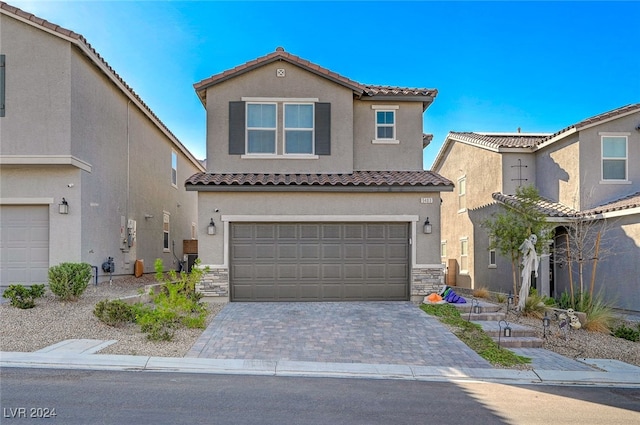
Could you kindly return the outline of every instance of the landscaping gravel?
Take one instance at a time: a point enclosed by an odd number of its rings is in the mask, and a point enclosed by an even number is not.
[[[135,323],[117,328],[109,326],[99,321],[93,314],[94,305],[102,300],[138,294],[145,285],[155,283],[154,275],[144,275],[140,278],[130,277],[114,279],[113,283],[105,282],[96,286],[91,283],[77,302],[60,302],[49,292],[42,298],[36,300],[36,308],[23,310],[11,306],[7,303],[0,305],[0,351],[32,352],[68,339],[86,339],[117,340],[117,342],[102,350],[100,354],[114,354],[171,357],[184,357],[191,347],[202,333],[201,329],[182,329],[178,331],[171,342],[150,342]],[[566,335],[558,329],[557,323],[553,322],[543,348],[571,358],[589,358],[614,359],[640,366],[640,342],[633,342],[605,334],[590,332],[581,329],[569,331]],[[510,313],[509,322],[525,324],[537,329],[541,339],[543,335],[541,320],[516,316]],[[208,303],[210,313],[207,319],[207,326],[225,303]],[[626,321],[627,326],[638,326],[634,322]]]

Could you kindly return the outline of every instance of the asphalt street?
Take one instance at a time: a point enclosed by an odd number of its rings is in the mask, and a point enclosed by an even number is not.
[[[218,375],[172,373],[1,368],[0,419],[1,424],[37,423],[82,424],[288,424],[405,424],[428,423],[447,425],[460,424],[604,424],[640,424],[640,389],[535,385],[531,386],[473,382],[427,382],[375,379],[295,378],[266,376]]]

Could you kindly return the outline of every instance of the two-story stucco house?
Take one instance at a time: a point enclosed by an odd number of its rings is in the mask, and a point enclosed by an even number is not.
[[[197,237],[197,195],[184,189],[184,180],[204,168],[82,36],[4,3],[0,3],[0,95],[2,107],[0,114],[0,285],[46,283],[48,267],[64,262],[86,262],[97,267],[102,281],[106,278],[101,266],[109,257],[113,257],[115,268],[112,275],[133,274],[135,260],[143,260],[144,272],[152,272],[155,258],[161,258],[167,268],[177,268],[176,257],[182,261],[183,240]]]
[[[607,222],[600,246],[583,252],[599,253],[603,257],[596,263],[595,292],[601,292],[607,302],[618,308],[640,311],[640,182],[640,104],[632,104],[584,120],[552,134],[449,133],[433,164],[433,170],[452,180],[456,185],[455,192],[443,194],[442,261],[447,264],[449,282],[468,288],[488,287],[493,290],[507,292],[511,287],[511,262],[494,251],[489,251],[489,238],[481,223],[497,211],[499,203],[507,204],[518,202],[513,195],[519,185],[535,185],[544,200],[538,205],[555,227],[553,242],[548,254],[542,253],[538,288],[548,295],[558,296],[569,289],[570,278],[576,286],[578,277],[577,263],[566,261],[567,255],[576,256],[566,249],[567,232],[578,221],[593,223],[592,234],[596,234],[603,221]],[[590,285],[594,263],[590,257],[583,263],[584,281]]]
[[[207,112],[207,172],[193,175],[186,182],[187,191],[197,191],[200,229],[199,254],[203,265],[210,267],[201,288],[206,293],[230,297],[231,301],[262,301],[407,300],[427,294],[442,283],[443,273],[439,255],[440,193],[453,190],[451,182],[435,173],[423,170],[422,151],[430,138],[422,131],[422,116],[437,94],[435,89],[365,86],[278,48],[274,52],[196,83],[194,87]]]

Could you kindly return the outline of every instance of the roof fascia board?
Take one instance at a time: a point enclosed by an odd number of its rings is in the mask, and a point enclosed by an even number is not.
[[[532,153],[535,151],[535,147],[499,147],[494,151],[501,153]]]
[[[640,112],[640,109],[636,109],[634,110],[628,111],[610,117],[604,118],[600,120],[582,125],[577,124],[576,127],[579,130],[584,130],[596,126],[615,120]]]
[[[188,182],[185,186],[187,191],[212,192],[311,192],[349,192],[358,193],[362,192],[373,193],[396,193],[400,192],[409,193],[426,193],[453,192],[453,185],[423,186],[367,186],[363,185],[343,186],[309,185],[212,185],[190,184]]]
[[[569,136],[578,132],[578,130],[574,127],[571,128],[557,135],[549,140],[544,142],[536,147],[534,151],[540,150],[552,144]]]
[[[603,219],[614,218],[633,215],[640,214],[640,207],[636,207],[632,208],[624,209],[613,211],[603,213],[595,214],[595,218]]]
[[[27,166],[38,165],[70,165],[90,173],[92,172],[92,165],[74,156],[68,155],[0,155],[0,165],[23,165]]]
[[[172,134],[159,121],[153,114],[149,113],[149,109],[141,104],[141,103],[119,79],[115,77],[114,72],[109,69],[104,61],[97,57],[95,53],[79,38],[72,37],[28,19],[20,15],[8,12],[4,9],[0,8],[0,13],[29,25],[33,27],[69,42],[79,48],[83,54],[89,58],[100,70],[104,74],[115,84],[118,89],[148,117],[161,132],[166,135],[180,151],[202,172],[206,171],[202,165],[184,145]]]

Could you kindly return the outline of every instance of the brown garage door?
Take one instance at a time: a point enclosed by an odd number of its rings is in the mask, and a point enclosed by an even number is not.
[[[409,225],[405,223],[238,223],[231,225],[231,300],[236,301],[344,301],[367,300],[409,300]]]

